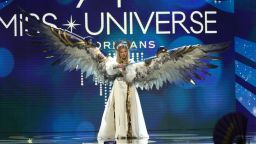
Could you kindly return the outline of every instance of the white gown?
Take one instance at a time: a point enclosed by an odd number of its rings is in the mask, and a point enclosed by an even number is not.
[[[108,101],[104,111],[98,135],[98,139],[103,139],[124,138],[130,137],[137,138],[148,138],[149,136],[147,131],[139,98],[136,88],[133,84],[127,84],[125,77],[117,77],[114,81],[113,85],[112,90],[108,99]],[[116,74],[119,69],[113,69],[113,67],[118,64],[114,60],[107,62],[107,72],[111,75]],[[136,71],[131,67],[126,69],[127,75],[130,79],[135,77],[134,72]]]

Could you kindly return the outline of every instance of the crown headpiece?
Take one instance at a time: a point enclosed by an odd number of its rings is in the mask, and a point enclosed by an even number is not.
[[[117,50],[121,47],[127,47],[127,49],[129,49],[131,44],[130,43],[129,41],[121,40],[123,41],[119,41],[115,43],[115,49]]]

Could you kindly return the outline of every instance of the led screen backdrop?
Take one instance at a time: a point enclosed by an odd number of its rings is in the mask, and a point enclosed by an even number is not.
[[[248,131],[255,131],[256,127],[256,87],[255,89],[256,83],[256,61],[255,57],[256,53],[256,38],[255,40],[256,28],[255,26],[256,22],[254,16],[256,12],[255,11],[256,1],[250,0],[237,0],[235,6],[236,10],[235,15],[236,19],[235,20],[236,25],[235,42],[235,79],[236,83],[235,85],[237,104],[237,111],[244,113],[248,118]],[[246,15],[246,21],[242,22],[242,21]]]
[[[41,20],[46,24],[63,28],[83,36],[92,35],[105,55],[114,56],[113,41],[125,39],[132,42],[131,56],[136,62],[154,55],[158,47],[165,46],[170,49],[184,45],[217,43],[227,41],[233,41],[233,0],[218,2],[211,0],[162,0],[158,1],[152,0],[77,0],[49,0],[39,1],[25,0],[21,1],[15,0],[9,0],[0,2],[0,116],[0,132],[64,132],[87,131],[98,131],[106,100],[111,89],[111,83],[93,82],[92,77],[85,79],[86,75],[79,71],[65,72],[63,67],[51,65],[52,60],[45,52],[45,46],[34,43],[32,38],[24,33],[30,29],[25,27],[23,22],[28,19],[21,13],[21,8],[34,17]],[[159,90],[154,89],[149,91],[138,90],[146,123],[148,130],[204,129],[211,129],[219,118],[229,112],[235,111],[234,76],[234,55],[233,44],[230,48],[220,55],[224,60],[214,63],[220,67],[209,71],[212,75],[201,81],[195,86],[185,85],[174,85],[166,84]]]

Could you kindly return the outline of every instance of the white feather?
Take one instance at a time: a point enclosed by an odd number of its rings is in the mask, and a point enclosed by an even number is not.
[[[125,76],[125,80],[130,83],[133,81],[136,76],[136,67],[132,64],[131,64],[127,66],[126,69]]]
[[[106,63],[106,70],[109,75],[114,75],[118,73],[119,71],[119,69],[118,68],[114,68],[118,65],[117,63],[115,59],[116,58],[113,58],[109,57]]]

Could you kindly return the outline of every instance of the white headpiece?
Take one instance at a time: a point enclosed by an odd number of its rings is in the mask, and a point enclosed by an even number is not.
[[[130,42],[128,41],[127,41],[121,40],[123,41],[116,42],[115,45],[115,49],[117,50],[121,47],[127,47],[129,50],[130,46]]]

